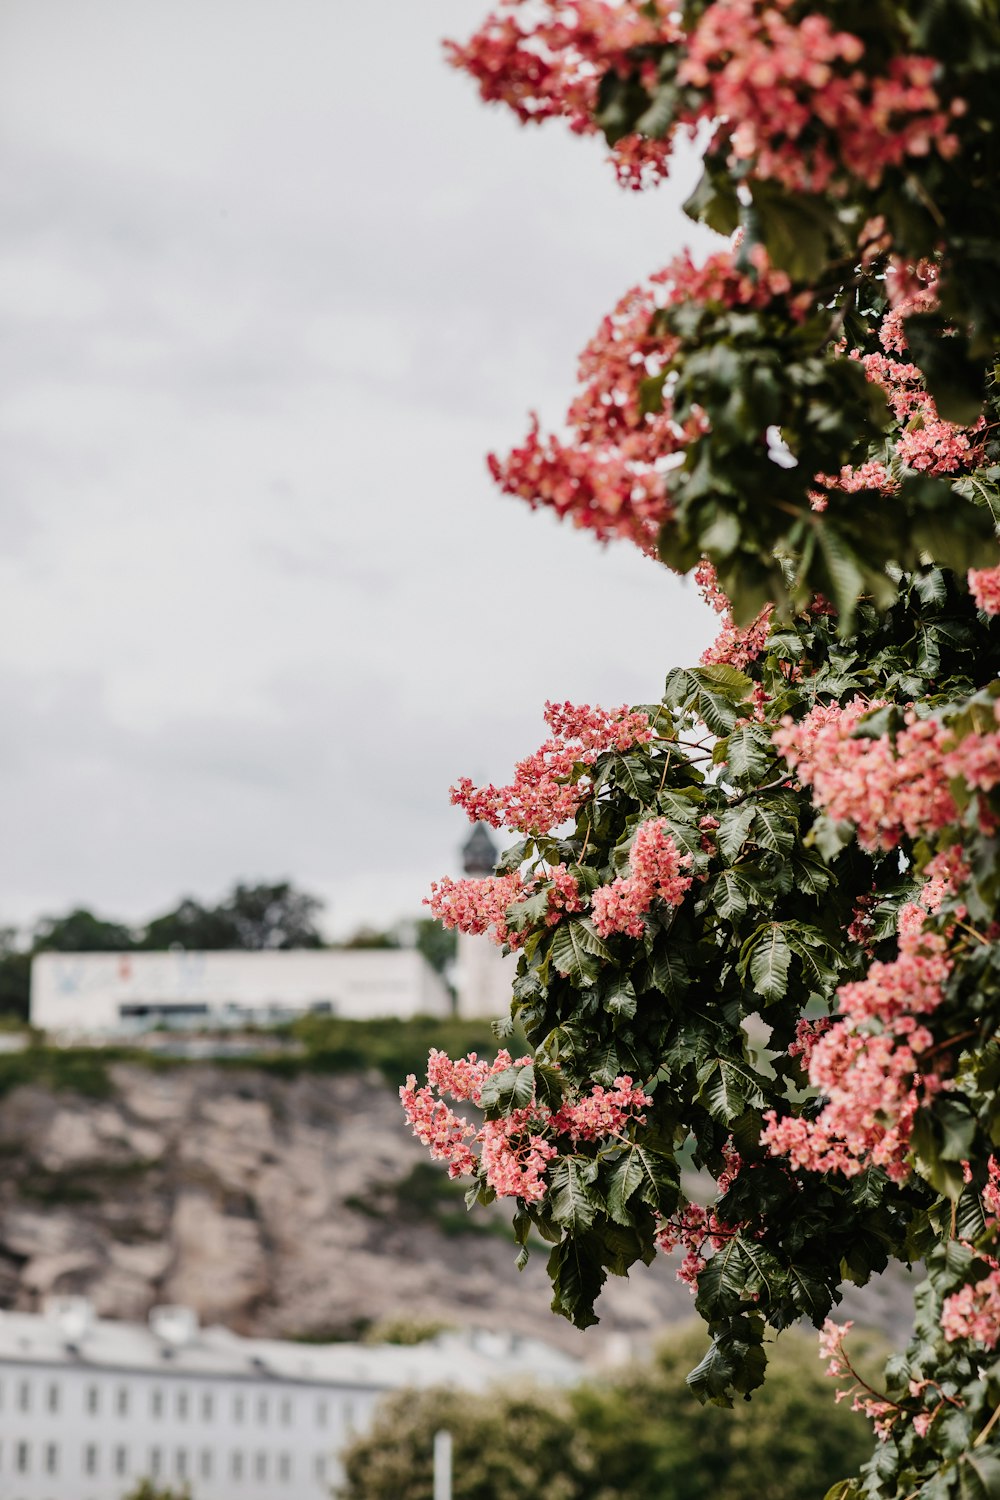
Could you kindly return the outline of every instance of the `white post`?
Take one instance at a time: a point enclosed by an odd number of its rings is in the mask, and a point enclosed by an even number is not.
[[[452,1437],[448,1430],[440,1430],[435,1434],[433,1451],[434,1469],[433,1500],[452,1500]]]

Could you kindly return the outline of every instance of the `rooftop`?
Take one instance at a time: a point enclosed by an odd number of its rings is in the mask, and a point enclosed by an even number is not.
[[[97,1318],[86,1298],[51,1298],[42,1314],[0,1312],[0,1364],[32,1364],[151,1375],[233,1379],[377,1389],[448,1384],[479,1390],[497,1381],[533,1376],[546,1383],[569,1384],[580,1377],[579,1361],[539,1341],[480,1330],[442,1333],[431,1341],[412,1346],[337,1343],[320,1345],[265,1339],[244,1338],[220,1326],[201,1328],[193,1311],[180,1307],[153,1308],[148,1325]]]

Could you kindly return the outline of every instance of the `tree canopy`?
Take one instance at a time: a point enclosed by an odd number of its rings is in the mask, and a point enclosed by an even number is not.
[[[620,180],[639,190],[666,177],[678,135],[695,137],[705,169],[686,211],[726,240],[701,265],[682,254],[624,295],[584,350],[564,430],[528,438],[489,465],[502,490],[694,575],[720,618],[720,636],[698,664],[670,671],[660,702],[619,708],[547,703],[547,738],[503,786],[456,782],[451,798],[470,815],[517,836],[490,878],[436,883],[431,907],[445,925],[486,934],[520,954],[511,1007],[531,1046],[523,1057],[431,1057],[426,1085],[411,1077],[400,1091],[411,1126],[455,1176],[471,1176],[470,1201],[511,1197],[521,1264],[532,1228],[549,1242],[554,1309],[586,1327],[606,1277],[675,1249],[711,1338],[688,1383],[705,1401],[726,1405],[762,1385],[770,1334],[806,1317],[821,1327],[829,1368],[876,1424],[876,1454],[836,1500],[1000,1496],[1000,1111],[998,845],[1000,822],[1000,457],[997,362],[1000,345],[1000,9],[993,0],[686,1],[504,1],[467,44],[450,44],[451,60],[527,124],[562,118],[576,133],[604,132]],[[912,1342],[873,1390],[855,1384],[843,1329],[829,1320],[845,1281],[863,1284],[893,1259],[926,1264]],[[711,1195],[684,1191],[679,1161],[690,1161],[715,1183]],[[480,1106],[481,1126],[453,1112],[446,1097]]]
[[[753,1405],[731,1415],[700,1404],[684,1383],[684,1372],[695,1354],[702,1335],[691,1329],[666,1338],[652,1362],[634,1364],[604,1380],[591,1380],[564,1394],[525,1387],[476,1396],[452,1390],[409,1391],[386,1400],[372,1429],[347,1448],[340,1500],[432,1500],[432,1437],[442,1427],[453,1433],[455,1500],[646,1500],[651,1496],[682,1500],[742,1500],[764,1494],[771,1500],[813,1500],[849,1465],[861,1462],[868,1444],[865,1423],[845,1406],[830,1410],[830,1396],[811,1341],[794,1333],[776,1349],[769,1381]]]

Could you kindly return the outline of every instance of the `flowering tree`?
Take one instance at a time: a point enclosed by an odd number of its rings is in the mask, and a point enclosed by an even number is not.
[[[522,1262],[532,1226],[549,1243],[555,1309],[586,1327],[605,1278],[675,1247],[712,1342],[688,1381],[704,1399],[727,1405],[764,1380],[767,1337],[804,1316],[823,1326],[848,1280],[861,1285],[893,1259],[926,1264],[912,1344],[889,1364],[881,1390],[854,1383],[842,1327],[826,1321],[825,1353],[875,1423],[879,1444],[863,1475],[836,1488],[837,1500],[1000,1496],[1000,870],[1000,566],[1000,455],[996,354],[1000,344],[1000,10],[994,0],[687,0],[507,0],[450,59],[528,124],[561,117],[575,133],[604,132],[621,182],[640,190],[667,176],[675,139],[687,134],[703,149],[704,175],[685,209],[728,240],[700,266],[684,255],[626,294],[584,350],[565,430],[529,435],[490,467],[502,489],[696,576],[720,616],[721,634],[697,667],[670,672],[661,703],[615,710],[547,704],[548,738],[503,787],[457,783],[451,796],[469,815],[519,836],[489,880],[438,883],[430,905],[446,925],[487,934],[520,954],[512,1008],[532,1051],[487,1062],[432,1054],[427,1084],[401,1091],[413,1129],[481,1201],[510,1196]],[[716,1180],[713,1202],[692,1202],[680,1186],[678,1152]],[[453,1111],[445,1096],[479,1106],[479,1127]]]

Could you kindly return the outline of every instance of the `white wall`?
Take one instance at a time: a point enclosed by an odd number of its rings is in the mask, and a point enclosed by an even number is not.
[[[40,954],[32,961],[31,1022],[39,1027],[59,1031],[111,1029],[119,1024],[121,1006],[147,1003],[205,1005],[217,1010],[231,1004],[254,1010],[275,1009],[304,1010],[314,1005],[329,1004],[333,1014],[352,1019],[383,1017],[405,1018],[418,1014],[448,1015],[451,1011],[450,997],[441,979],[416,950],[296,950],[285,952],[203,952]]]
[[[178,1484],[190,1479],[197,1500],[326,1500],[339,1471],[336,1455],[354,1433],[368,1425],[382,1391],[179,1374],[154,1375],[4,1362],[0,1369],[0,1495],[5,1500],[119,1500],[143,1475]]]
[[[496,1019],[509,1014],[513,982],[516,972],[517,954],[505,955],[487,936],[459,933],[455,981],[458,998],[458,1013],[464,1017],[485,1017]]]

